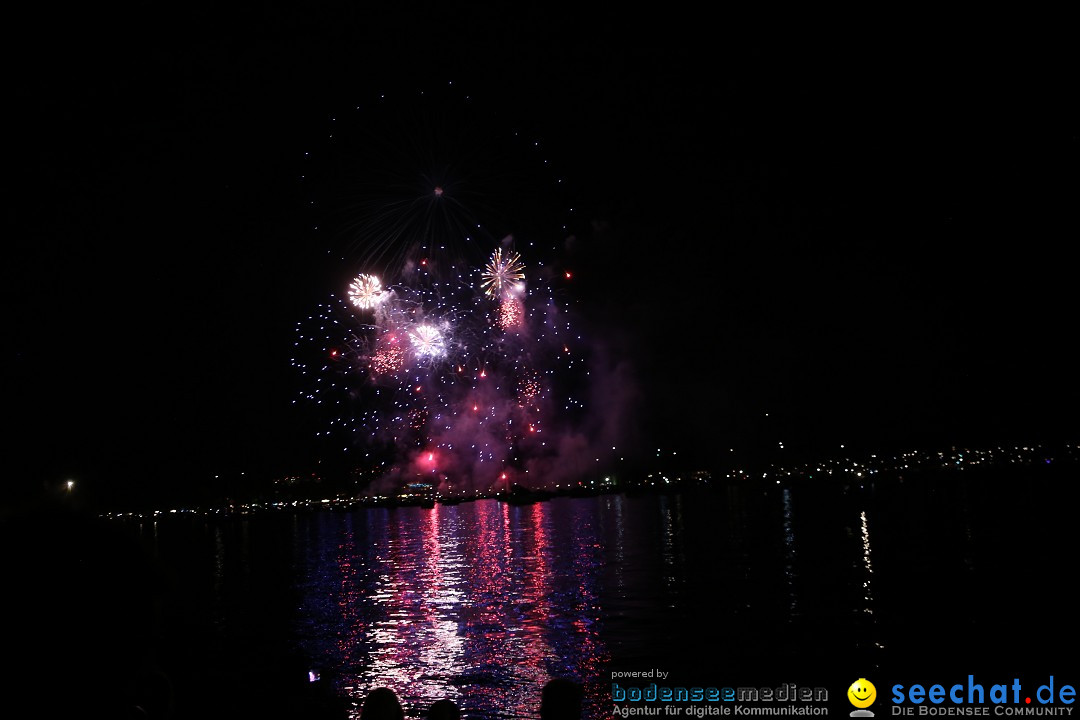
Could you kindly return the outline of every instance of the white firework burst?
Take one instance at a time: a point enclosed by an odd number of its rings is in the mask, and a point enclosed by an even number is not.
[[[361,274],[351,283],[348,294],[353,305],[361,309],[371,309],[381,302],[385,296],[380,279],[376,276],[368,274]]]
[[[416,327],[409,332],[410,341],[418,354],[425,357],[443,357],[446,352],[446,343],[442,332],[433,325],[424,324]]]

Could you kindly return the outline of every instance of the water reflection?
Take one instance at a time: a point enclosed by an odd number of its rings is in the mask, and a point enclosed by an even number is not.
[[[300,629],[308,655],[337,670],[337,687],[352,701],[354,718],[367,692],[380,685],[392,688],[412,715],[441,698],[451,698],[471,717],[534,717],[540,688],[549,678],[563,675],[594,682],[607,655],[599,634],[598,579],[601,575],[602,547],[597,534],[596,506],[550,502],[515,507],[491,500],[451,506],[370,510],[345,514],[323,513],[298,520],[313,525],[296,534],[304,577]],[[598,692],[590,692],[589,703],[599,703]]]
[[[664,565],[664,582],[669,594],[676,595],[681,578],[684,576],[686,559],[683,546],[685,533],[683,524],[682,497],[677,495],[673,497],[662,496],[659,500],[659,505],[662,518],[662,554]]]
[[[783,509],[782,517],[784,568],[784,576],[788,599],[788,612],[791,619],[799,614],[798,598],[796,588],[796,551],[791,488],[784,488],[782,493]]]
[[[438,698],[453,698],[470,718],[534,717],[541,687],[549,677],[570,676],[586,683],[589,720],[610,716],[611,671],[664,668],[679,682],[704,685],[740,675],[747,678],[792,677],[846,656],[863,669],[923,662],[928,631],[956,658],[1013,657],[1025,649],[1046,650],[1019,631],[1010,646],[999,631],[1003,618],[1029,616],[1065,617],[1072,595],[1059,581],[1053,593],[1032,594],[1025,584],[1001,585],[1004,570],[1029,572],[1034,561],[1043,582],[1053,581],[1059,550],[1075,543],[1072,505],[1027,502],[1013,484],[962,486],[944,480],[888,486],[871,493],[853,493],[828,485],[759,488],[745,484],[693,494],[564,498],[521,507],[487,500],[453,506],[266,514],[247,518],[170,517],[138,524],[139,537],[177,579],[163,607],[175,672],[190,674],[184,692],[188,702],[235,696],[241,705],[254,696],[244,678],[302,678],[306,691],[308,669],[319,672],[322,689],[354,702],[353,716],[370,689],[383,684],[395,689],[413,718]]]
[[[860,512],[862,550],[862,556],[865,573],[863,584],[863,612],[869,614],[873,614],[873,594],[871,582],[873,574],[873,566],[871,556],[871,549],[869,528],[866,511],[864,510]]]
[[[866,510],[860,510],[860,529],[862,549],[862,568],[863,574],[862,591],[862,611],[868,620],[868,626],[863,634],[864,638],[862,644],[866,649],[876,652],[883,648],[879,635],[878,620],[875,614],[874,579],[870,526]]]

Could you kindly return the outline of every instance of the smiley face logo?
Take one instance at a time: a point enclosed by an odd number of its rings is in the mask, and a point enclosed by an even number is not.
[[[854,707],[862,709],[872,705],[876,698],[876,689],[874,685],[864,678],[860,678],[851,685],[848,689],[847,695],[849,700]]]

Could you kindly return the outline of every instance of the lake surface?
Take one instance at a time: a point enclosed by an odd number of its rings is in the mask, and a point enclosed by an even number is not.
[[[472,718],[535,717],[540,688],[550,677],[573,677],[586,685],[589,718],[610,717],[612,672],[662,669],[676,685],[828,686],[838,697],[854,678],[919,677],[937,683],[978,673],[1001,678],[1063,672],[1063,658],[1075,658],[1075,471],[1022,468],[1013,471],[932,473],[856,486],[839,482],[760,486],[742,485],[658,495],[563,498],[521,506],[486,500],[445,506],[270,513],[237,518],[171,517],[131,525],[166,573],[168,591],[161,606],[161,664],[174,680],[178,709],[192,716],[248,710],[270,698],[340,707],[352,718],[369,689],[386,685],[399,693],[409,715],[419,716],[433,700],[450,697]]]

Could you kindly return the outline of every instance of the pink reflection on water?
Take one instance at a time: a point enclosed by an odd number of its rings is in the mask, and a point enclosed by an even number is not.
[[[452,506],[363,510],[329,522],[339,525],[336,536],[320,540],[334,543],[333,552],[325,555],[334,572],[309,568],[306,605],[313,610],[306,626],[316,625],[318,637],[333,638],[331,648],[316,640],[309,641],[309,653],[335,666],[336,686],[353,703],[353,718],[370,689],[385,685],[399,694],[408,715],[420,715],[435,699],[452,698],[468,717],[535,717],[540,690],[549,678],[564,675],[595,680],[607,655],[598,634],[597,581],[603,565],[594,521],[576,509],[567,518],[554,502],[518,506],[487,500]],[[318,616],[315,610],[332,597],[334,612]],[[587,684],[590,705],[598,705],[597,689]]]

